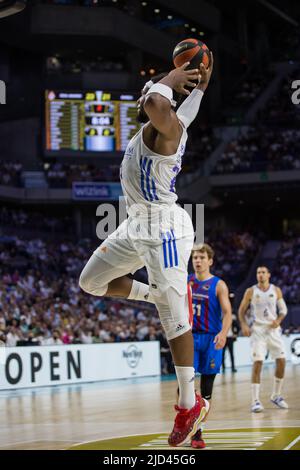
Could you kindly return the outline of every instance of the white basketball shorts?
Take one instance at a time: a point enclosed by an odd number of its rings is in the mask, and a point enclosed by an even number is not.
[[[253,361],[264,361],[267,355],[268,350],[269,351],[273,359],[285,358],[286,356],[284,344],[282,339],[281,328],[279,327],[274,329],[267,325],[260,326],[258,325],[253,325],[252,331],[250,339],[251,343],[251,356]]]
[[[187,212],[179,206],[175,205],[172,208],[172,218],[169,212],[160,220],[158,226],[154,227],[153,236],[149,236],[149,222],[142,219],[134,219],[130,217],[121,224],[115,232],[108,237],[93,254],[112,266],[111,277],[108,282],[125,274],[133,273],[145,265],[148,273],[150,291],[153,297],[168,339],[173,339],[190,330],[187,291],[187,268],[194,240],[194,232],[191,220]]]

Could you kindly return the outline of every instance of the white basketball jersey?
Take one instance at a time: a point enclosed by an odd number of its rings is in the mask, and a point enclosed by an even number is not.
[[[144,144],[142,135],[143,126],[138,133],[131,139],[126,149],[120,170],[120,179],[126,203],[128,215],[136,215],[136,206],[133,211],[133,205],[138,205],[138,211],[146,212],[151,208],[152,213],[162,209],[167,206],[172,206],[178,199],[175,188],[176,178],[181,169],[182,157],[184,153],[187,139],[187,133],[184,127],[177,151],[176,153],[170,156],[162,156],[152,151]]]
[[[270,324],[277,319],[277,294],[275,286],[271,283],[267,291],[263,291],[256,285],[253,286],[253,293],[251,301],[251,313],[254,318],[254,324],[261,325],[265,325]]]

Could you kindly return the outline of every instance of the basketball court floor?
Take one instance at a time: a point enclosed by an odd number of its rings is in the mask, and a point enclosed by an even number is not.
[[[0,450],[9,449],[102,449],[106,450],[125,449],[139,449],[143,450],[160,449],[173,450],[167,444],[167,437],[173,425],[176,384],[173,376],[167,379],[154,377],[88,384],[0,392]],[[216,378],[213,403],[204,437],[207,444],[206,450],[228,449],[233,450],[300,450],[300,367],[288,363],[284,392],[284,396],[289,404],[289,410],[276,409],[269,400],[272,384],[273,366],[264,366],[261,398],[266,411],[259,414],[250,414],[250,367],[242,367],[235,375],[228,371]],[[186,445],[183,450],[196,450]]]

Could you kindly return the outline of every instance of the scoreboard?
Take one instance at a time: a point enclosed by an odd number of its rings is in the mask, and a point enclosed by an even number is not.
[[[128,143],[140,127],[136,120],[137,113],[136,102],[134,95],[116,92],[100,91],[71,92],[47,90],[45,95],[46,103],[46,135],[45,142],[47,155],[85,155],[91,152],[121,152],[125,150]]]

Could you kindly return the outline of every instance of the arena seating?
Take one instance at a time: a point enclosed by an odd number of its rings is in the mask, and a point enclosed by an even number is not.
[[[287,170],[300,169],[299,150],[299,131],[295,129],[283,129],[257,128],[252,128],[246,133],[242,134],[228,144],[226,149],[217,163],[214,172],[216,174],[240,173],[270,171]]]
[[[291,304],[300,304],[300,237],[293,236],[292,232],[282,242],[277,255],[275,268],[273,271],[272,282],[278,285],[282,289],[283,295],[287,302]]]
[[[274,95],[272,99],[268,101],[265,107],[258,115],[258,120],[265,125],[272,125],[276,127],[282,127],[299,128],[300,118],[300,106],[293,103],[291,98],[294,91],[292,88],[292,84],[294,80],[299,80],[300,74],[299,68],[288,75],[280,84],[279,90]]]
[[[21,174],[23,169],[23,167],[22,163],[18,161],[12,162],[10,161],[0,160],[0,185],[11,186],[15,186],[20,187],[22,184],[21,178]]]

